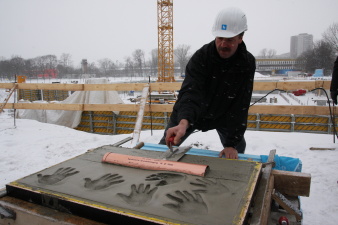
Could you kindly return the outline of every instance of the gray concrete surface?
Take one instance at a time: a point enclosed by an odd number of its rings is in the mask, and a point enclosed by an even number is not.
[[[260,169],[260,165],[255,162],[222,159],[200,156],[185,155],[180,161],[190,163],[209,165],[210,169],[204,178],[196,176],[172,172],[152,171],[102,163],[101,159],[106,152],[111,152],[152,158],[156,158],[163,152],[158,152],[107,146],[103,146],[79,156],[18,180],[17,184],[23,185],[37,192],[46,190],[60,197],[64,195],[76,201],[83,202],[112,210],[121,209],[125,212],[131,212],[142,217],[153,218],[157,220],[193,224],[241,224],[241,219],[247,210]]]

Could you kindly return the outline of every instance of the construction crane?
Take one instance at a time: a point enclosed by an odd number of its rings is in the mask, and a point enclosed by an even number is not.
[[[158,82],[171,82],[175,81],[174,76],[174,70],[173,47],[173,0],[157,0],[158,24]]]

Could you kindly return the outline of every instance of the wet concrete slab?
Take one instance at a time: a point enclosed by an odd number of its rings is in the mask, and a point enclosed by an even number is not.
[[[248,209],[261,168],[261,164],[256,162],[222,159],[202,156],[184,155],[179,162],[209,165],[209,172],[203,177],[175,172],[163,171],[153,171],[110,164],[101,162],[104,153],[110,152],[152,158],[158,158],[163,153],[152,151],[115,147],[107,145],[91,150],[84,154],[13,182],[7,186],[7,191],[11,192],[12,188],[25,190],[25,196],[31,193],[50,196],[77,204],[85,205],[106,211],[134,217],[158,223],[209,224],[242,224]],[[72,212],[72,208],[67,210]]]

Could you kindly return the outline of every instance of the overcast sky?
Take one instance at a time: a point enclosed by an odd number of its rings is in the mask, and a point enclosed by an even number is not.
[[[150,58],[150,50],[157,48],[157,0],[0,0],[0,56],[9,59],[14,55],[22,57],[26,59],[49,54],[54,54],[59,58],[63,52],[72,55],[73,66],[79,66],[82,58],[86,58],[89,63],[105,58],[122,62],[137,49],[143,49],[146,55],[146,59]],[[322,34],[332,23],[338,23],[338,0],[174,0],[174,49],[180,44],[191,45],[191,54],[213,39],[211,29],[215,16],[219,10],[228,6],[238,6],[247,14],[248,26],[244,39],[248,49],[252,54],[257,55],[264,48],[277,50],[277,54],[289,53],[290,43],[290,37],[302,33],[312,34],[315,41],[322,38]]]

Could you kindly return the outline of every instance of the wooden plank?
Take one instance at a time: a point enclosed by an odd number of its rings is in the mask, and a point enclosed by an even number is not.
[[[134,112],[139,110],[139,104],[84,104],[83,111],[134,111]]]
[[[304,196],[309,197],[310,193],[311,178],[311,174],[305,173],[295,172],[276,170],[272,170],[272,174],[274,177],[274,185],[275,189],[284,194],[292,196]]]
[[[54,84],[47,83],[49,84],[43,83],[18,83],[18,88],[16,89],[35,90],[59,90],[78,91],[83,91],[84,87],[82,86],[85,84],[70,84],[52,83]]]
[[[8,95],[5,99],[4,101],[0,106],[0,114],[3,110],[3,109],[7,103],[13,93],[14,93],[17,86],[17,84],[14,84],[14,85],[11,89]]]
[[[45,103],[7,103],[3,109],[31,109],[62,110],[70,110],[93,111],[138,111],[139,107],[139,104],[69,104],[53,103],[49,104]],[[322,106],[281,106],[259,105],[255,105],[249,108],[249,113],[268,114],[283,114],[287,115],[291,114],[300,115],[330,115],[328,107]],[[145,105],[145,111],[148,112],[150,111],[155,112],[172,112],[173,104],[151,104],[151,109],[149,105]]]
[[[181,88],[182,82],[157,82],[155,83],[150,83],[151,87],[150,87],[152,91],[164,91],[179,90]]]
[[[109,90],[124,91],[137,90],[141,91],[146,83],[124,83],[102,84],[60,84],[32,83],[18,83],[18,89],[39,90],[57,90],[80,91],[85,91]],[[276,88],[288,91],[299,89],[303,89],[310,90],[321,87],[325,89],[325,90],[329,90],[331,81],[279,81],[269,82],[255,81],[253,89],[255,91],[263,91],[261,90],[270,91],[276,89]],[[150,84],[151,90],[157,91],[179,90],[183,82],[156,82]],[[0,83],[0,88],[9,89],[13,87],[13,83]]]
[[[260,223],[262,225],[267,225],[269,220],[271,209],[271,204],[272,200],[271,196],[274,189],[274,178],[275,177],[271,176],[270,177],[267,189],[263,203],[263,206],[261,214]]]
[[[84,91],[126,91],[131,90],[138,91],[142,91],[142,89],[148,84],[144,83],[114,83],[110,84],[84,84]]]
[[[336,150],[336,148],[325,148],[313,147],[308,148],[311,150]]]
[[[146,83],[113,83],[111,84],[84,84],[84,91],[113,91],[111,90],[118,91],[131,91],[129,90],[138,91],[142,91],[145,86],[148,84]],[[166,83],[160,82],[156,82],[158,83],[152,83],[151,82],[150,87],[152,91],[164,91],[179,90],[182,84],[181,82]]]
[[[280,89],[286,91],[288,91],[300,89],[304,89],[309,91],[320,87],[324,88],[325,90],[329,90],[331,81],[283,81],[267,82],[263,82],[255,81],[254,84],[253,90],[256,91],[263,91],[263,90],[267,91],[271,91],[275,89]]]
[[[95,225],[105,225],[101,223],[81,217],[67,213],[36,204],[18,199],[13,197],[8,196],[0,197],[0,206],[15,212],[17,218],[13,219],[13,218],[0,217],[0,224],[25,225],[29,224],[52,225],[68,224],[69,225],[82,225],[86,224]]]
[[[297,221],[301,221],[302,219],[302,212],[295,206],[282,194],[276,190],[274,190],[272,194],[272,198],[284,209],[290,214],[295,216]]]
[[[271,150],[268,158],[267,163],[263,171],[256,191],[256,195],[254,199],[254,204],[252,217],[250,223],[250,225],[266,225],[268,222],[268,217],[270,213],[271,195],[273,181],[270,180],[275,178],[271,175],[272,169],[272,162],[274,161],[275,153],[276,155],[276,150]]]
[[[172,112],[173,108],[174,105],[172,104],[151,104],[151,106],[149,105],[146,106],[146,111],[148,112],[152,111],[150,112]]]
[[[131,111],[135,112],[139,111],[140,105],[138,104],[85,104],[83,108],[83,111]],[[147,105],[145,105],[145,112],[151,112],[149,111],[156,112],[172,112],[173,106],[173,104],[152,104],[151,106]]]
[[[12,109],[10,108],[19,109],[25,109],[44,110],[60,110],[79,111],[83,111],[83,104],[68,104],[50,103],[7,103],[5,107],[3,108],[8,109]]]
[[[284,114],[289,115],[287,114],[304,115],[330,115],[329,107],[325,106],[302,106],[282,105],[254,105],[249,108],[249,113],[270,114]]]
[[[137,112],[139,109],[139,104],[69,104],[49,103],[51,104],[45,103],[7,103],[3,109],[23,109],[46,110],[56,110],[79,111],[130,111]],[[157,104],[159,105],[152,104],[150,109],[149,105],[145,105],[145,111],[148,112],[151,110],[153,112],[172,112],[173,105],[163,104]]]

